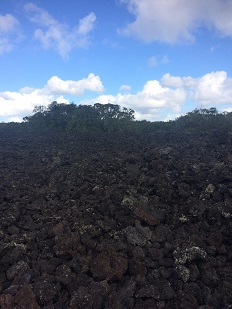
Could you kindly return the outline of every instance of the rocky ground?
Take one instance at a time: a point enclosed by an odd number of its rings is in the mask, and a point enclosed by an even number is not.
[[[206,134],[159,134],[130,136],[109,134],[60,135],[56,134],[38,135],[1,132],[0,142],[0,308],[5,309],[71,308],[118,309],[130,308],[143,309],[179,308],[190,309],[232,308],[232,145],[230,134],[219,134],[215,132]]]

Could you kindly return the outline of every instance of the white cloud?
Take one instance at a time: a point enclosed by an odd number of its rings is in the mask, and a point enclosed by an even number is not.
[[[10,51],[14,48],[14,42],[18,40],[19,36],[19,23],[17,19],[12,15],[11,14],[8,14],[4,15],[0,15],[0,55]]]
[[[0,99],[9,100],[11,100],[11,97],[6,93],[8,92],[0,92]]]
[[[181,77],[176,76],[172,76],[168,73],[164,75],[161,80],[162,81],[162,85],[166,86],[167,87],[173,87],[178,88],[183,87],[183,82]]]
[[[63,96],[70,94],[78,96],[83,95],[86,90],[97,92],[103,91],[103,86],[101,82],[100,78],[92,73],[90,73],[88,77],[77,81],[67,80],[65,81],[56,76],[51,77],[43,88],[39,89],[28,87],[21,88],[18,92],[6,91],[0,93],[0,117],[4,117],[4,121],[12,121],[12,119],[22,120],[24,116],[32,114],[35,105],[41,105],[46,106],[55,100],[59,103],[68,103],[68,100]]]
[[[209,25],[209,27],[213,27],[216,31],[218,31],[220,35],[225,36],[232,36],[232,22],[231,18],[232,8],[232,2],[230,1],[213,0],[210,4],[208,9],[208,18],[206,21]]]
[[[193,95],[194,100],[205,106],[223,104],[232,104],[232,78],[228,78],[227,73],[224,71],[217,71],[219,72],[215,72],[209,73],[205,75],[198,79],[198,84]]]
[[[214,30],[219,34],[223,36],[232,36],[232,21],[231,17],[232,11],[232,1],[210,0],[175,0],[171,1],[149,0],[118,0],[126,6],[128,10],[135,18],[134,22],[130,23],[123,29],[119,31],[125,35],[133,35],[146,42],[159,41],[163,41],[169,43],[174,43],[181,40],[192,42],[194,41],[194,33],[196,29],[203,26]]]
[[[96,21],[96,17],[94,13],[91,12],[91,13],[82,19],[80,20],[79,25],[77,28],[77,32],[81,35],[86,35],[93,30],[95,21]]]
[[[163,76],[160,82],[156,80],[151,80],[146,82],[141,91],[134,94],[130,93],[123,94],[119,93],[115,95],[102,95],[90,100],[83,100],[80,104],[93,104],[97,102],[104,104],[110,103],[134,109],[136,111],[135,115],[137,119],[158,120],[163,120],[174,119],[183,113],[182,110],[188,109],[188,106],[194,106],[198,108],[205,107],[205,108],[216,107],[219,109],[223,108],[224,110],[228,109],[228,104],[232,104],[232,78],[228,77],[225,71],[207,73],[199,78],[195,78],[188,76],[172,76],[168,73]]]
[[[127,85],[124,85],[124,84],[120,86],[119,90],[125,92],[130,92],[131,90],[131,86]]]
[[[91,12],[91,13],[80,20],[78,25],[72,28],[69,27],[69,25],[59,22],[54,18],[46,11],[31,3],[25,4],[25,10],[30,21],[41,26],[41,28],[37,28],[34,33],[34,37],[40,41],[42,45],[46,50],[51,48],[57,51],[63,58],[67,58],[71,50],[78,48],[83,48],[87,47],[90,43],[90,38],[89,36],[95,25],[96,18],[95,14]]]
[[[0,15],[0,33],[8,33],[16,30],[19,24],[18,20],[12,15],[11,14],[7,14],[5,15]]]
[[[84,91],[87,90],[99,92],[103,92],[104,88],[99,76],[97,76],[92,73],[90,73],[87,78],[83,78],[82,80],[77,81],[67,80],[65,81],[56,76],[54,76],[48,80],[47,85],[47,90],[49,93],[56,94],[62,93],[62,94],[83,95]]]
[[[111,103],[133,109],[137,112],[135,115],[137,119],[158,120],[163,119],[166,115],[163,116],[162,114],[165,110],[169,110],[169,112],[178,113],[181,111],[181,106],[185,103],[186,95],[184,89],[172,89],[162,86],[159,81],[155,80],[151,80],[146,82],[141,91],[134,94],[128,93],[123,94],[119,93],[115,95],[101,95],[96,98],[89,100],[83,100],[80,104],[93,104],[96,102],[103,104]]]
[[[51,96],[43,94],[43,91],[39,90],[40,89],[37,89],[33,90],[29,93],[24,93],[22,90],[18,92],[13,92],[7,91],[1,94],[0,95],[0,116],[5,117],[22,117],[27,115],[25,114],[31,113],[35,105],[48,105],[50,101],[51,103],[53,100],[53,96]]]
[[[206,108],[215,107],[219,110],[231,110],[232,100],[232,78],[228,77],[226,71],[210,72],[198,78],[187,76],[173,76],[168,73],[163,76],[160,81],[156,80],[150,80],[145,83],[141,90],[136,93],[131,93],[129,85],[122,85],[119,90],[125,90],[125,93],[109,94],[103,94],[91,99],[84,99],[78,104],[93,104],[97,102],[104,104],[111,103],[136,110],[136,119],[146,119],[152,121],[174,119],[179,115],[183,114],[183,110],[188,110],[188,106],[192,106],[190,111],[195,107],[199,108],[203,107]],[[42,105],[46,106],[55,100],[61,103],[68,103],[64,96],[69,95],[81,96],[87,91],[100,92],[104,90],[100,77],[90,73],[88,77],[77,81],[69,80],[63,80],[55,75],[49,79],[44,87],[40,89],[25,87],[16,92],[12,92],[8,91],[0,93],[0,117],[5,117],[5,120],[18,119],[31,114],[35,105]]]
[[[220,110],[220,112],[224,112],[231,113],[232,111],[232,107],[230,108],[224,108]]]
[[[22,122],[22,118],[18,116],[12,116],[14,117],[9,117],[8,120],[8,122]]]

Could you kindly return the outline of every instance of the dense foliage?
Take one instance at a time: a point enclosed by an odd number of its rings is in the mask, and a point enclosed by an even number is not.
[[[49,130],[71,133],[98,132],[116,132],[139,133],[150,133],[159,131],[174,132],[188,131],[193,133],[217,130],[217,132],[232,132],[232,113],[223,112],[219,113],[216,108],[204,109],[196,109],[180,117],[173,121],[163,122],[162,121],[152,122],[144,120],[140,121],[135,121],[135,111],[118,105],[110,104],[103,104],[97,103],[93,105],[82,105],[58,103],[54,100],[48,107],[40,106],[35,106],[33,115],[24,117],[24,122],[19,124],[11,123],[1,124],[0,130],[8,129],[9,130],[23,130],[41,132]]]
[[[200,131],[216,129],[222,129],[231,130],[232,128],[232,113],[228,113],[224,112],[223,113],[219,113],[216,108],[211,108],[209,109],[196,109],[193,111],[188,113],[184,116],[179,117],[176,121],[176,123],[179,129],[180,128],[187,129],[191,131]]]
[[[130,109],[120,107],[120,106],[112,104],[103,104],[97,103],[93,105],[80,105],[78,106],[74,104],[58,104],[55,100],[46,108],[43,106],[36,106],[34,110],[34,115],[24,118],[24,121],[28,122],[31,126],[41,128],[53,128],[68,132],[99,132],[124,131],[132,120],[134,119],[134,111]]]

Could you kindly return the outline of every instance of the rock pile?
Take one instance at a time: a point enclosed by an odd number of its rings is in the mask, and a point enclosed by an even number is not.
[[[110,309],[139,308],[148,309],[193,309],[232,308],[232,146],[230,136],[222,136],[210,133],[200,135],[158,133],[144,136],[140,135],[126,136],[118,134],[46,135],[34,136],[30,134],[5,133],[0,139],[0,286],[0,308],[5,309],[18,308],[22,309],[101,308]]]

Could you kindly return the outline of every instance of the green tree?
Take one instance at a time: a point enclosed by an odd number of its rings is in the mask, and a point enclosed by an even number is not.
[[[102,122],[103,126],[103,130],[108,132],[115,131],[124,131],[128,129],[129,122],[133,120],[134,120],[134,110],[125,108],[125,107],[121,108],[119,105],[113,104],[109,104],[111,103],[105,104],[95,103],[94,106],[95,110],[98,112],[98,116],[99,118]]]

